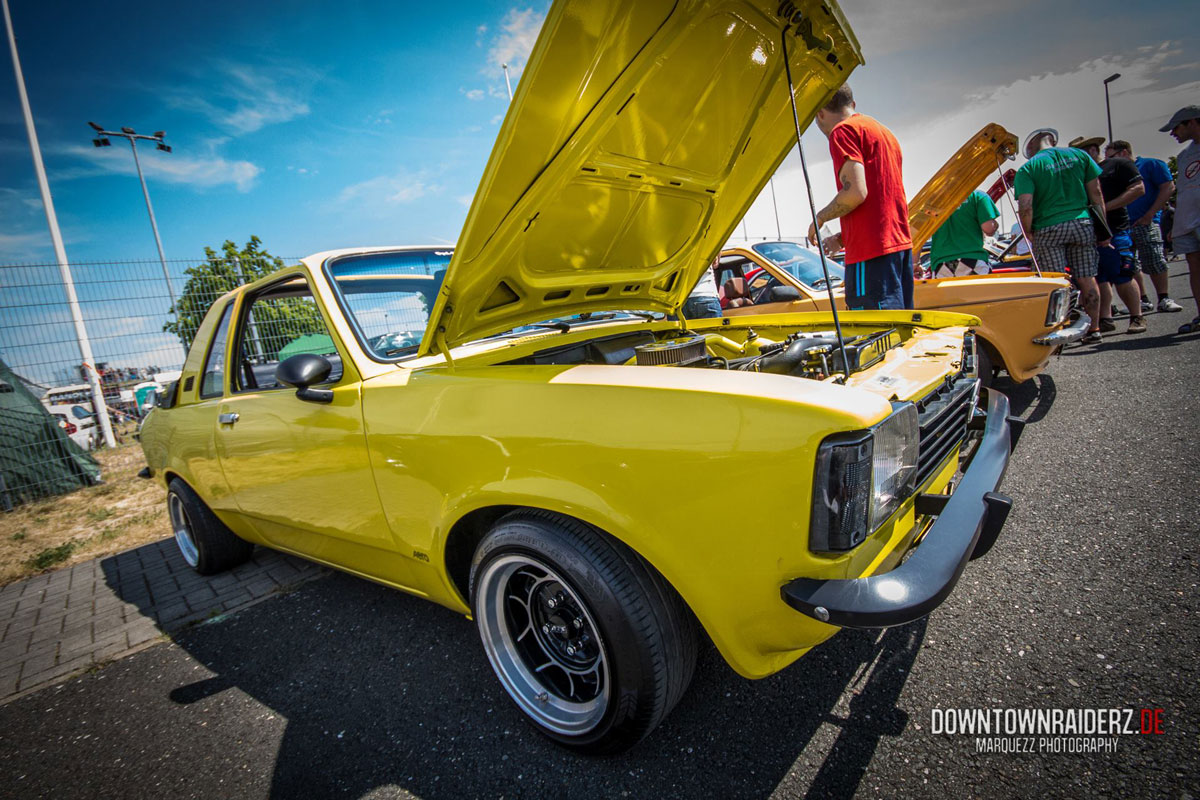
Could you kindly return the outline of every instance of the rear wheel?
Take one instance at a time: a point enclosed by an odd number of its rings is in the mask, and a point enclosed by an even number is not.
[[[175,478],[169,484],[167,501],[170,520],[177,545],[185,561],[201,575],[211,575],[230,569],[243,563],[250,558],[253,548],[252,544],[241,539],[219,520],[192,489],[182,480]]]
[[[648,734],[677,703],[690,681],[696,660],[697,638],[695,622],[686,606],[665,580],[623,544],[578,521],[543,512],[519,512],[503,518],[479,544],[470,573],[472,606],[485,651],[506,692],[540,732],[566,747],[590,753],[607,753],[627,749]]]

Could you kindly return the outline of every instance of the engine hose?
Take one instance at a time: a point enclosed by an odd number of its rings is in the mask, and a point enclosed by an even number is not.
[[[810,353],[817,351],[828,351],[832,346],[830,342],[825,340],[808,338],[802,338],[793,342],[781,353],[770,355],[761,359],[757,366],[758,371],[775,374],[791,374],[807,363]]]

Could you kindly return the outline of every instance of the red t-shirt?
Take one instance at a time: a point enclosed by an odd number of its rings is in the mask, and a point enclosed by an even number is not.
[[[912,247],[908,220],[908,210],[902,179],[902,156],[900,146],[890,130],[873,118],[862,114],[855,114],[835,127],[828,138],[836,178],[846,160],[858,161],[864,165],[868,192],[865,201],[851,212],[841,218],[842,241],[845,249],[845,264],[857,263]]]

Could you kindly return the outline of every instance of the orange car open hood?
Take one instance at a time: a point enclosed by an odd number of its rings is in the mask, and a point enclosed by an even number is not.
[[[914,254],[919,254],[922,247],[943,223],[982,182],[1006,160],[1015,157],[1018,138],[998,124],[992,123],[987,125],[963,145],[934,175],[909,202],[909,222]]]
[[[524,324],[591,311],[618,310],[676,310],[796,141],[782,54],[784,27],[802,127],[862,60],[858,44],[834,0],[639,0],[635,2],[564,0],[551,7],[497,139],[430,318],[420,352],[439,351]]]

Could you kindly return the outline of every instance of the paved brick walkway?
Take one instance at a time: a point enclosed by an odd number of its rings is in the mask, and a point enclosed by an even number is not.
[[[183,560],[172,538],[1,587],[0,589],[0,703],[88,668],[152,644],[165,635],[202,620],[254,603],[261,598],[328,573],[324,568],[307,561],[257,547],[252,560],[227,573],[209,577],[198,576]]]

